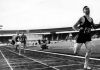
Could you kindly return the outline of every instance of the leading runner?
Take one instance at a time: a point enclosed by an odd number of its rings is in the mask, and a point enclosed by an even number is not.
[[[84,6],[83,8],[83,12],[85,15],[81,17],[78,21],[73,27],[74,29],[79,31],[78,36],[76,41],[77,45],[74,49],[74,53],[76,54],[80,52],[79,51],[82,45],[85,44],[86,50],[85,60],[84,67],[86,69],[91,69],[91,67],[89,65],[89,60],[91,53],[93,45],[94,46],[91,42],[91,29],[93,28],[94,29],[99,26],[100,26],[100,23],[97,27],[94,23],[93,20],[90,16],[90,8],[88,6]]]

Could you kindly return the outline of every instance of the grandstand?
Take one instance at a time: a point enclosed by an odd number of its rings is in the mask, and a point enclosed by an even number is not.
[[[50,40],[65,40],[69,33],[72,33],[73,37],[74,40],[74,38],[77,34],[78,32],[73,30],[73,28],[71,27],[62,27],[64,28],[59,28],[45,29],[41,29],[31,30],[33,29],[27,30],[0,30],[0,38],[3,38],[1,39],[0,40],[2,42],[4,42],[4,38],[7,42],[9,38],[10,40],[14,34],[15,36],[17,32],[21,33],[23,32],[29,37],[27,38],[35,40],[37,39],[35,37],[39,36],[41,38],[37,38],[38,39],[42,39],[44,37],[46,37]],[[100,30],[98,29],[94,31],[92,31],[92,35],[95,35],[93,34],[97,35],[98,38],[100,35]],[[34,37],[31,38],[32,35],[36,36]],[[28,31],[28,32],[27,33],[27,31]],[[41,36],[42,36],[43,37],[41,37]]]
[[[25,53],[22,51],[24,51],[22,48],[21,51],[21,55],[18,55],[18,51],[15,51],[15,50],[14,46],[8,45],[1,45],[0,48],[0,69],[3,70],[83,70],[84,60],[85,49],[84,44],[82,48],[81,47],[81,52],[76,57],[73,53],[73,50],[74,40],[77,35],[78,32],[73,30],[72,27],[64,27],[66,28],[61,28],[47,29],[29,30],[1,30],[0,33],[0,41],[3,43],[8,43],[9,41],[9,39],[11,39],[13,35],[16,35],[16,32],[20,32],[18,33],[24,32],[27,36],[28,40],[28,44],[26,50],[25,48]],[[93,47],[93,51],[90,60],[90,66],[91,66],[93,70],[100,70],[100,47],[99,49],[100,43],[99,45],[100,38],[99,40],[100,34],[100,30],[98,29],[92,31],[92,36],[94,36],[94,38],[99,38],[97,39],[93,39],[93,43],[95,44],[95,47]],[[44,38],[48,38],[50,40],[50,44],[46,44],[49,46],[48,49],[44,50],[41,50],[41,47],[37,44],[36,44],[38,40],[42,40]],[[71,41],[68,40],[69,33],[73,34],[72,35],[72,39],[74,39]]]

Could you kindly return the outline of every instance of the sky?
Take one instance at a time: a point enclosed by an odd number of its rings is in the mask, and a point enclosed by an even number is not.
[[[15,30],[32,29],[39,29],[56,28],[67,27],[71,27],[77,22],[80,17],[84,15],[82,10],[85,5],[89,6],[91,11],[90,14],[90,16],[94,19],[94,23],[98,24],[100,21],[100,0],[0,0],[0,25],[3,25],[2,30]]]

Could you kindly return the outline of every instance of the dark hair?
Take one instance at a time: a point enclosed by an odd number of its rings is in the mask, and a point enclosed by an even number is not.
[[[84,6],[83,8],[83,12],[85,8],[88,8],[88,6]]]

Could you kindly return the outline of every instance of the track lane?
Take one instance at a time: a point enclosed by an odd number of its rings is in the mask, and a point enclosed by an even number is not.
[[[1,54],[7,63],[11,70],[13,70],[13,69],[9,62],[5,56],[2,52],[1,50],[0,52]]]
[[[42,61],[40,62],[44,63],[53,68],[56,68],[60,70],[65,70],[64,68],[66,68],[66,70],[67,70],[69,70],[65,67],[67,66],[67,67],[71,65],[73,66],[74,70],[75,70],[78,68],[75,69],[76,66],[75,65],[79,66],[80,68],[79,69],[82,69],[83,65],[81,62],[81,64],[78,62],[73,60],[60,58],[52,56],[48,54],[46,54],[40,53],[42,54],[39,53],[27,50],[26,49],[26,53],[23,53],[23,51],[21,52],[23,56],[24,55],[26,57],[33,59],[35,59],[37,61]],[[12,48],[7,47],[6,49],[10,50],[9,51],[13,50],[14,53],[18,53],[19,52],[14,52],[14,49]],[[81,66],[80,67],[80,65],[81,65]],[[71,68],[71,67],[70,66],[70,68]]]
[[[0,51],[0,70],[11,70],[11,69],[2,55],[1,50]]]
[[[11,66],[13,69],[14,70],[55,70],[55,69],[45,65],[39,63],[33,60],[27,58],[20,55],[20,56],[17,54],[10,51],[12,50],[9,50],[3,47],[1,48],[0,46],[0,48],[2,52],[5,56],[9,62]]]
[[[33,59],[35,59],[37,61],[41,61],[43,63],[48,64],[46,65],[51,66],[60,70],[83,70],[83,65],[84,61],[83,57],[82,60],[79,58],[75,57],[75,59],[73,56],[73,58],[65,56],[63,58],[60,54],[59,57],[57,57],[59,56],[55,54],[54,56],[54,54],[52,55],[47,53],[45,54],[44,52],[40,51],[36,51],[26,50],[26,53],[23,53],[23,51],[21,52],[23,56],[24,55],[26,57]],[[96,66],[95,63],[95,61],[90,62],[95,65],[91,65],[93,68],[93,70],[100,70],[100,66]],[[9,47],[5,47],[7,51],[8,50],[13,52],[13,53],[17,53],[18,55],[18,52],[15,52],[14,49],[14,48]],[[99,62],[97,65],[100,64]],[[52,70],[51,68],[50,70]]]

